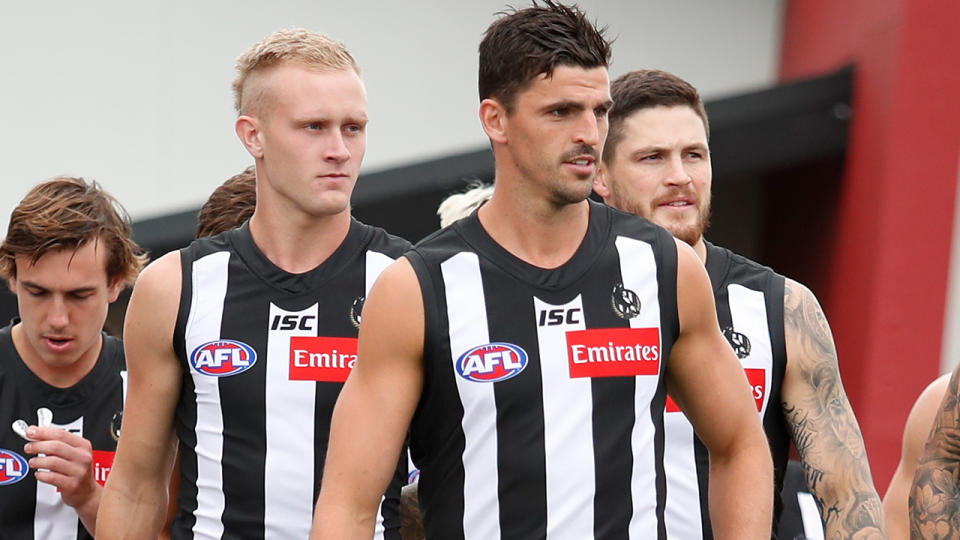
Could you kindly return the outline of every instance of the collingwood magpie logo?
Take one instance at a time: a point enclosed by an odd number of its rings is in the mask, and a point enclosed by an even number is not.
[[[118,441],[121,433],[123,411],[118,409],[114,414],[111,420],[110,425],[110,434],[114,441]]]
[[[617,283],[614,288],[612,293],[611,300],[612,307],[615,313],[620,317],[624,319],[630,319],[635,317],[640,314],[641,304],[638,295],[633,291],[624,287],[623,283]]]
[[[751,349],[751,343],[748,337],[744,334],[738,332],[729,326],[722,329],[723,334],[733,349],[739,359],[743,359],[750,355]]]
[[[349,316],[352,323],[358,329],[361,321],[361,314],[365,300],[365,296],[359,296],[354,300],[350,310]]]

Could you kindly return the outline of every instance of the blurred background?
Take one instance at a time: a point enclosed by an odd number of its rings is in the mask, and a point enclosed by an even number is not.
[[[579,5],[615,38],[611,78],[640,67],[672,71],[697,86],[708,103],[714,171],[714,223],[707,237],[808,285],[822,302],[836,337],[843,380],[864,434],[878,490],[883,495],[899,456],[902,425],[921,388],[960,359],[960,254],[955,213],[960,162],[960,48],[960,3],[953,0],[673,0],[584,0]],[[123,203],[134,219],[136,239],[155,256],[187,244],[194,234],[197,210],[216,185],[253,163],[234,135],[231,85],[235,57],[271,31],[297,26],[319,31],[345,42],[361,65],[369,99],[370,121],[365,165],[353,199],[357,217],[415,242],[439,226],[434,209],[447,194],[464,189],[471,179],[492,180],[492,160],[477,118],[476,49],[483,31],[506,4],[492,0],[384,2],[276,1],[269,4],[244,0],[137,2],[95,0],[5,4],[0,19],[0,102],[3,106],[0,134],[0,232],[5,232],[9,212],[35,183],[63,174],[96,179]],[[8,292],[0,298],[0,317],[16,316],[16,300]],[[126,296],[113,309],[108,329],[118,333]]]

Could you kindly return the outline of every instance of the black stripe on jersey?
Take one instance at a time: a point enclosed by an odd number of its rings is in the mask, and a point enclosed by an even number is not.
[[[218,379],[223,424],[222,488],[224,499],[222,521],[225,533],[232,531],[244,531],[244,537],[252,540],[264,538],[266,442],[266,435],[246,440],[237,439],[236,434],[249,432],[251,426],[256,426],[257,433],[266,434],[266,408],[257,404],[265,404],[267,361],[258,361],[240,377],[222,377]],[[235,282],[236,276],[245,272],[243,263],[236,256],[231,256],[227,278],[227,286],[219,338],[242,341],[266,358],[269,321],[269,301],[259,306],[257,311],[252,311],[246,300],[250,291],[242,290]],[[250,328],[261,328],[265,331],[251,333]]]
[[[637,418],[633,406],[636,389],[636,379],[631,377],[598,377],[591,380],[593,408],[593,436],[596,455],[611,456],[607,459],[594,462],[596,480],[593,510],[594,514],[594,539],[629,539],[629,524],[633,513],[631,477],[622,473],[633,469],[631,452],[624,450],[632,447],[631,435]],[[582,285],[583,298],[598,298],[607,302],[583,302],[584,317],[587,328],[629,328],[629,321],[616,315],[609,300],[613,293],[612,284],[619,283],[622,279],[617,269],[610,265],[606,276],[585,281]],[[619,433],[614,438],[611,433]]]
[[[463,517],[465,504],[463,490],[448,490],[447,486],[463,486],[465,475],[461,459],[465,446],[465,440],[460,423],[464,413],[456,388],[455,373],[451,370],[437,370],[433,367],[447,363],[451,355],[450,348],[444,329],[449,328],[448,309],[442,281],[432,279],[428,266],[418,251],[409,251],[405,255],[418,276],[425,307],[433,306],[437,309],[425,309],[425,334],[423,368],[423,391],[411,423],[410,450],[413,461],[421,470],[418,488],[420,506],[427,538],[464,540]],[[449,414],[434,417],[426,411],[449,410]],[[433,470],[448,471],[447,477],[431,474]],[[441,437],[430,437],[434,433],[441,433]],[[436,380],[440,380],[440,384],[432,384]]]
[[[664,229],[656,227],[657,238],[648,240],[659,249],[659,263],[657,267],[657,278],[659,286],[661,336],[668,337],[661,342],[661,384],[651,404],[651,415],[655,428],[655,438],[658,538],[662,540],[666,538],[666,526],[664,517],[666,502],[666,479],[663,461],[665,442],[663,417],[667,394],[665,378],[673,345],[680,332],[677,295],[678,249],[672,235]]]
[[[497,447],[500,524],[502,538],[545,538],[547,523],[546,462],[543,398],[540,357],[537,348],[527,349],[528,359],[527,374],[494,384],[494,396],[497,414]],[[532,299],[527,294],[516,294],[524,289],[512,278],[503,273],[486,271],[485,267],[493,264],[484,258],[480,261],[484,291],[487,301],[487,324],[492,341],[515,343],[529,342],[531,336],[537,336],[536,316]],[[516,402],[515,395],[525,395],[535,406],[520,410],[509,405]],[[512,313],[512,317],[497,317],[504,313]]]
[[[767,323],[772,351],[772,369],[768,403],[762,421],[773,459],[775,487],[774,508],[774,531],[783,508],[781,493],[785,471],[789,455],[790,437],[783,412],[781,392],[787,359],[784,330],[784,308],[785,278],[771,269],[721,247],[705,242],[708,252],[706,267],[714,288],[719,323],[721,328],[733,327],[729,301],[728,284],[739,284],[754,290],[763,291]],[[707,487],[706,474],[701,473],[700,466],[707,467],[706,451],[698,438],[696,441],[698,475],[700,475],[703,516],[709,516],[706,500]],[[704,520],[704,529],[709,530],[709,521]]]

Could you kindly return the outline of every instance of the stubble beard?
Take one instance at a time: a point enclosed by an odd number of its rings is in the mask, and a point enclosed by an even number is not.
[[[654,218],[657,207],[644,208],[641,204],[623,200],[614,191],[611,203],[614,207],[644,218],[666,229],[676,238],[693,247],[702,237],[710,222],[710,205],[709,201],[698,208],[697,220],[691,224],[669,220],[658,220]]]

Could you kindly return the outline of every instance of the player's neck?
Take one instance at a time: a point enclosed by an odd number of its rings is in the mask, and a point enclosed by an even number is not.
[[[294,214],[271,214],[258,207],[250,221],[250,232],[257,247],[274,265],[287,272],[295,274],[305,273],[317,267],[329,258],[339,247],[346,237],[350,227],[351,215],[349,210],[332,215],[319,217],[310,217]]]
[[[513,193],[506,193],[498,184],[494,194],[488,202],[482,206],[478,214],[481,224],[494,241],[516,257],[532,265],[547,269],[559,267],[570,259],[578,249],[586,233],[589,220],[589,204],[585,201],[558,207],[546,201]]]
[[[80,382],[95,366],[102,347],[102,336],[98,336],[97,344],[84,351],[76,361],[62,366],[51,366],[41,358],[25,334],[22,323],[18,323],[11,329],[11,335],[14,346],[20,358],[30,371],[48,385],[58,388],[70,388]]]

